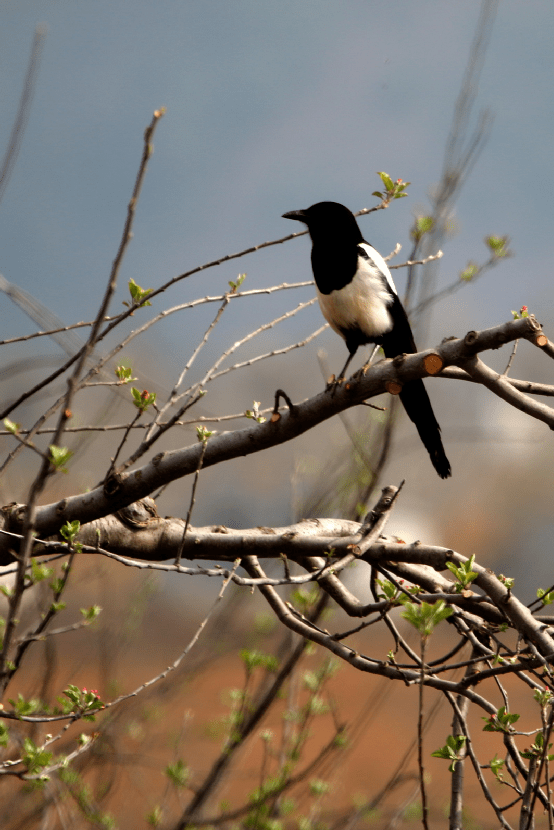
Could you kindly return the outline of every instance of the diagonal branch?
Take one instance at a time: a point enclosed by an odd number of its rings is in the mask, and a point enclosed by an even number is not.
[[[326,390],[281,414],[279,419],[210,437],[203,464],[204,468],[235,458],[252,454],[288,442],[342,411],[361,404],[370,398],[383,393],[394,384],[395,388],[408,381],[427,376],[426,363],[430,357],[432,365],[446,366],[466,361],[478,352],[493,348],[515,339],[536,337],[541,328],[533,317],[510,321],[502,325],[480,332],[470,332],[465,338],[445,341],[437,349],[383,361],[370,368],[365,375],[359,374],[345,383],[331,394]],[[167,483],[195,473],[202,447],[195,445],[159,454],[143,467],[114,477],[107,488],[98,487],[88,493],[77,495],[37,509],[36,529],[41,536],[56,532],[65,521],[79,520],[83,524],[114,512],[145,497]]]

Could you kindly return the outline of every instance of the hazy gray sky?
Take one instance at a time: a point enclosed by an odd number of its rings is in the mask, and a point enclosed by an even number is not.
[[[86,316],[105,279],[118,239],[140,153],[142,132],[155,108],[165,105],[168,113],[160,125],[124,275],[152,285],[215,256],[286,233],[280,213],[324,199],[342,201],[354,210],[372,204],[378,169],[411,181],[410,197],[383,214],[363,220],[366,236],[383,251],[408,242],[407,231],[414,206],[425,204],[427,190],[439,178],[444,145],[480,6],[476,0],[456,4],[447,0],[294,0],[189,0],[149,2],[138,0],[62,0],[5,2],[0,6],[0,147],[5,147],[17,106],[35,24],[46,24],[47,36],[31,115],[17,166],[0,208],[1,273],[52,306],[64,296],[68,321]],[[503,269],[500,285],[481,284],[468,302],[488,306],[474,326],[506,318],[506,309],[550,297],[553,98],[552,43],[554,6],[535,0],[502,0],[482,76],[476,109],[489,107],[495,116],[491,137],[461,198],[457,214],[458,232],[441,267],[444,279],[449,281],[468,259],[482,256],[481,238],[487,231],[510,234],[517,257]],[[280,251],[272,267],[302,264],[299,242],[294,250]],[[16,327],[22,322],[8,306],[6,325]]]

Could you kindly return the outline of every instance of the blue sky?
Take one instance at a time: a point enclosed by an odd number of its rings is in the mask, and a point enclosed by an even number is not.
[[[481,3],[397,0],[390,2],[308,0],[273,3],[256,0],[161,2],[3,2],[1,10],[0,146],[5,146],[18,101],[35,23],[46,24],[47,37],[31,115],[18,163],[0,209],[4,276],[52,305],[78,283],[67,317],[82,317],[100,289],[115,249],[140,152],[142,131],[155,107],[167,106],[167,114],[159,128],[126,269],[151,281],[163,280],[205,260],[284,233],[280,213],[324,199],[340,200],[355,210],[372,204],[376,169],[413,181],[410,198],[378,217],[364,220],[364,231],[377,247],[388,251],[398,240],[405,245],[413,207],[426,204],[426,193],[440,175],[443,147]],[[549,3],[502,1],[500,5],[477,97],[477,109],[489,107],[495,118],[491,137],[460,200],[457,213],[458,232],[443,263],[444,280],[451,279],[467,259],[481,256],[480,239],[486,232],[509,233],[518,256],[503,272],[502,286],[478,288],[497,303],[499,320],[509,305],[541,298],[549,288],[550,196],[552,185],[550,142],[553,121],[551,40],[554,11]]]

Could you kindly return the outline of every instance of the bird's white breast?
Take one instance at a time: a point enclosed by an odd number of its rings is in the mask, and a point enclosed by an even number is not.
[[[352,281],[339,290],[324,294],[317,292],[321,310],[328,323],[339,335],[344,336],[342,329],[359,329],[370,338],[380,336],[392,328],[392,320],[388,309],[392,301],[391,289],[395,291],[390,272],[381,257],[368,245],[364,245],[377,267],[372,266],[370,262],[360,257],[358,261],[358,269]],[[381,262],[385,273],[380,273]],[[376,256],[379,256],[380,263],[375,262]],[[391,288],[386,285],[388,281]]]

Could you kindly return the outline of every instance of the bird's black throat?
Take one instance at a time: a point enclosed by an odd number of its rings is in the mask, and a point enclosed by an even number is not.
[[[351,282],[356,273],[358,261],[358,252],[357,245],[334,245],[330,240],[323,244],[314,243],[311,255],[312,268],[317,286],[321,293],[327,295],[336,290],[340,290]]]

